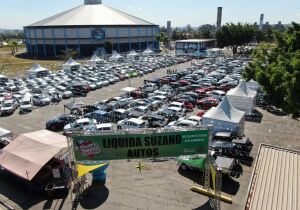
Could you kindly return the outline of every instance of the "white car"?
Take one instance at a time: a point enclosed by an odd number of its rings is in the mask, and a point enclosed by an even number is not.
[[[64,126],[64,134],[68,133],[66,132],[71,132],[78,131],[87,130],[91,129],[96,126],[97,122],[95,119],[83,118],[84,119],[79,119],[72,123],[68,124]]]
[[[43,106],[44,105],[49,105],[51,101],[51,99],[50,98],[45,96],[46,95],[38,94],[36,95],[34,95],[31,100],[32,100],[33,105]]]
[[[181,118],[178,119],[179,122],[185,120],[193,121],[197,123],[199,124],[197,125],[201,125],[201,117],[199,117],[195,115],[190,115],[192,116],[188,116]]]
[[[20,113],[24,113],[31,112],[33,107],[31,103],[30,98],[23,98],[20,102]]]
[[[71,91],[64,91],[62,94],[62,98],[65,99],[71,98],[73,94]]]
[[[113,129],[113,125],[110,123],[103,123],[105,124],[100,124],[96,125],[96,130],[99,131],[112,131]]]
[[[15,110],[16,110],[18,106],[16,102],[17,101],[11,100],[5,100],[2,104],[1,111],[1,115],[8,114],[13,114]]]
[[[191,127],[199,125],[198,122],[190,120],[182,120],[180,121],[175,121],[171,122],[166,126],[164,127],[169,128],[184,127]]]
[[[148,106],[137,106],[139,107],[135,107],[129,110],[131,116],[136,117],[140,117],[146,115],[150,113],[150,107]]]
[[[185,116],[186,114],[186,110],[178,107],[168,107],[168,106],[163,108],[159,111],[163,111],[167,113],[171,113],[175,115],[180,118]]]
[[[128,119],[122,120],[117,123],[117,128],[120,129],[136,129],[145,128],[147,127],[145,121],[135,118],[132,118]]]

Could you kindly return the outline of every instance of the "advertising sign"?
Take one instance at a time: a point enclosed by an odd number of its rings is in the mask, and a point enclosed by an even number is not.
[[[160,158],[161,157],[173,157],[185,155],[206,154],[208,153],[208,148],[209,134],[208,130],[195,130],[191,131],[160,132],[144,134],[132,134],[128,133],[120,134],[90,136],[86,135],[80,136],[72,136],[75,158],[78,161],[93,160],[91,161],[110,160],[133,159]]]
[[[99,28],[95,28],[97,29],[93,29],[92,32],[92,38],[97,40],[101,40],[105,39],[105,31]]]

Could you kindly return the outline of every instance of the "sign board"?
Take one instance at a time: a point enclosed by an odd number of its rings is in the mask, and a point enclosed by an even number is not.
[[[101,40],[105,39],[105,31],[99,28],[95,28],[97,29],[93,29],[91,32],[92,34],[92,38],[97,40]]]
[[[93,136],[85,135],[71,137],[73,141],[73,145],[75,157],[77,161],[93,160],[92,161],[110,160],[133,159],[159,158],[164,157],[173,157],[185,155],[208,154],[209,131],[207,130],[172,131],[162,131],[159,132],[147,133],[125,133]]]

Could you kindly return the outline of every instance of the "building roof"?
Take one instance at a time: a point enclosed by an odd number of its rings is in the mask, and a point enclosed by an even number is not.
[[[247,201],[245,209],[248,210],[275,209],[283,209],[287,210],[300,209],[300,183],[299,179],[300,169],[300,152],[269,145],[261,144],[255,166],[253,170],[251,181],[250,183]]]
[[[15,139],[0,152],[0,165],[7,170],[14,174],[27,180],[32,180],[35,176],[47,162],[57,155],[62,151],[67,149],[67,140],[65,136],[50,131],[44,130],[23,134],[19,136]]]
[[[92,3],[86,0],[85,4],[66,11],[53,16],[35,23],[26,27],[38,27],[61,26],[98,26],[96,25],[105,26],[110,25],[126,26],[130,25],[135,26],[135,25],[140,26],[152,26],[156,24],[154,24],[123,12],[101,4],[101,1]]]
[[[198,43],[203,42],[216,41],[216,39],[188,39],[186,40],[177,40],[176,43],[182,42],[183,43]]]

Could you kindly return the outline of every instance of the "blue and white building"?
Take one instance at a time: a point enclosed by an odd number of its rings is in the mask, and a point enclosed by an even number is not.
[[[103,50],[105,41],[113,42],[113,50],[120,52],[128,52],[132,50],[138,51],[149,48],[154,50],[159,49],[159,44],[156,40],[156,36],[159,32],[159,26],[107,6],[103,5],[101,0],[85,0],[83,5],[74,8],[51,17],[28,26],[24,27],[25,39],[28,53],[33,56],[42,57],[52,57],[60,54],[64,51],[70,49],[78,51],[79,56],[91,56],[97,50]]]

